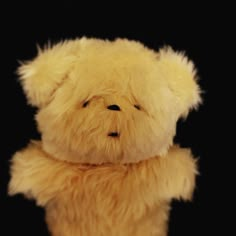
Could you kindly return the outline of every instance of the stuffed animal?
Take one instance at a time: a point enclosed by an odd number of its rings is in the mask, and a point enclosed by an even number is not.
[[[24,90],[30,104],[38,108],[36,119],[42,137],[42,141],[31,141],[28,147],[16,153],[12,160],[9,190],[10,195],[21,193],[27,197],[35,199],[38,206],[46,207],[46,220],[52,236],[167,236],[168,220],[171,199],[190,200],[194,189],[197,166],[190,150],[181,148],[173,143],[178,119],[186,116],[191,109],[197,107],[201,100],[194,66],[182,53],[174,52],[170,47],[166,47],[157,52],[147,48],[138,42],[122,39],[113,41],[82,38],[63,42],[39,51],[38,55],[35,59],[20,66],[19,73]]]

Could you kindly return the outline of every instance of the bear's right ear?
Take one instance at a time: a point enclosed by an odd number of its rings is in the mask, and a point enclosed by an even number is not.
[[[66,78],[70,70],[73,65],[75,60],[75,55],[71,52],[73,51],[71,45],[67,42],[63,42],[65,43],[60,43],[52,47],[49,47],[43,51],[39,49],[37,57],[33,60],[29,62],[24,63],[19,67],[18,72],[21,81],[23,86],[24,91],[27,97],[29,103],[34,106],[41,108],[48,103],[57,89]]]
[[[175,108],[177,113],[179,117],[186,117],[189,111],[194,108],[197,108],[202,101],[201,96],[201,91],[198,82],[194,65],[184,54],[180,52],[175,52],[171,47],[165,47],[159,51],[158,63],[159,67],[159,71],[163,78],[167,83],[169,90],[172,94],[175,100]]]

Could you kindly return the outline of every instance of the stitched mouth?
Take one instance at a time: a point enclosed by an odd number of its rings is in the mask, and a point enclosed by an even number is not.
[[[110,132],[108,135],[108,136],[113,137],[119,137],[119,133],[117,132]]]

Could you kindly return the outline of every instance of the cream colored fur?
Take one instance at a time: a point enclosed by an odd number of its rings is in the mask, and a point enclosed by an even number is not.
[[[46,207],[46,215],[49,228],[53,236],[150,236],[167,236],[167,222],[170,202],[172,198],[190,200],[194,189],[197,170],[196,163],[190,151],[172,144],[177,120],[186,116],[191,108],[196,108],[201,100],[193,65],[183,54],[174,52],[171,48],[165,48],[156,53],[137,42],[119,39],[115,42],[83,38],[76,40],[68,41],[40,51],[36,59],[21,66],[19,70],[21,80],[30,104],[39,107],[36,117],[43,141],[34,141],[25,149],[16,153],[12,160],[11,179],[9,190],[10,194],[23,193],[28,197],[36,199],[38,205]],[[108,110],[107,106],[116,104],[120,107],[120,111]],[[119,137],[107,136],[112,132],[119,132]],[[82,106],[86,101],[88,106]]]

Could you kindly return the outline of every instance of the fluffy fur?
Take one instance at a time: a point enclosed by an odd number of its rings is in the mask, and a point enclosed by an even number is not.
[[[20,77],[29,103],[39,108],[36,118],[42,137],[42,142],[33,141],[26,149],[16,153],[13,157],[9,190],[11,194],[22,193],[35,199],[39,205],[46,207],[47,221],[53,236],[100,236],[109,235],[113,236],[146,235],[163,236],[167,234],[167,223],[170,199],[176,198],[190,199],[194,188],[197,168],[189,150],[181,148],[172,144],[177,120],[181,117],[186,117],[191,108],[196,108],[200,101],[200,90],[196,82],[196,74],[192,63],[181,53],[176,53],[170,48],[165,48],[156,53],[137,42],[119,39],[115,42],[83,38],[77,40],[67,41],[40,51],[36,59],[21,66],[19,70]],[[107,109],[109,105],[119,105],[120,111]],[[108,136],[111,132],[118,133],[117,137]]]

